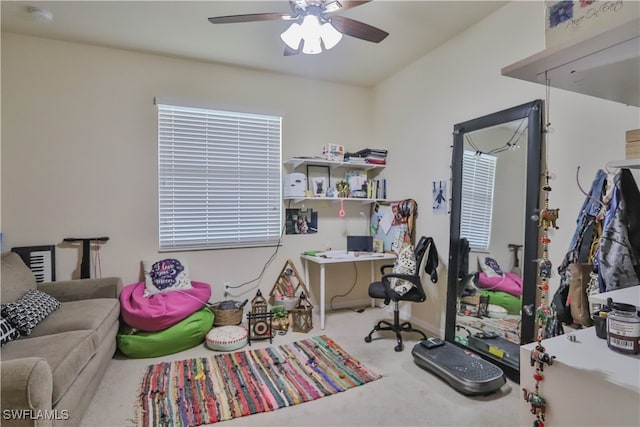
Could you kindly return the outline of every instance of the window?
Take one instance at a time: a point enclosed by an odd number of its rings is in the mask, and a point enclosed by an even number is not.
[[[159,243],[160,250],[224,248],[276,245],[281,236],[281,117],[158,104],[158,139]]]
[[[476,155],[475,151],[465,150],[463,156],[463,170],[460,236],[467,238],[471,249],[488,250],[490,243],[496,163],[497,157],[486,154]]]

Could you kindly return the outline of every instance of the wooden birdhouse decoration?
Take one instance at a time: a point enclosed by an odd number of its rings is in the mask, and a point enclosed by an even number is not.
[[[312,313],[313,307],[309,300],[307,299],[305,294],[302,293],[296,306],[294,310],[291,310],[292,318],[292,330],[295,332],[303,332],[305,333],[309,331],[313,328],[312,319]]]
[[[256,296],[252,299],[251,304],[251,314],[263,314],[268,312],[268,304],[266,300],[262,295],[261,291],[258,289]]]

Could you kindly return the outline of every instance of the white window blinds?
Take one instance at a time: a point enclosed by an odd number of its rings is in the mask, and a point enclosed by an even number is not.
[[[281,117],[231,112],[158,104],[159,228],[159,250],[218,248],[273,245],[278,243],[281,232]]]
[[[497,157],[486,154],[476,155],[476,152],[465,150],[463,155],[462,192],[460,236],[467,238],[471,249],[488,250],[490,243],[495,176]]]

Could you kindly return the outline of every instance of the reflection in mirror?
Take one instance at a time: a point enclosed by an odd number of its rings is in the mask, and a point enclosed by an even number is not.
[[[522,307],[535,304],[536,274],[534,261],[537,257],[537,224],[529,219],[537,211],[539,193],[541,130],[540,100],[459,124],[454,127],[451,234],[447,311],[446,340],[470,349],[500,366],[509,376],[518,378],[519,362],[519,345],[533,341],[534,318]]]

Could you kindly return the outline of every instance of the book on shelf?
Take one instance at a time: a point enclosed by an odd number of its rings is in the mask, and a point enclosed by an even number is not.
[[[377,164],[382,165],[386,164],[386,158],[389,151],[382,149],[375,149],[368,148],[361,150],[354,153],[346,153],[344,157],[351,161],[355,159],[364,159],[365,162],[369,164]]]
[[[367,183],[367,198],[374,199],[386,199],[386,179],[378,179],[376,180],[369,180]]]
[[[386,165],[386,160],[384,159],[366,158],[365,161],[367,164],[382,165]]]
[[[354,157],[366,157],[372,155],[377,156],[386,157],[388,150],[384,149],[376,149],[366,148],[353,153],[346,153],[345,156]]]
[[[364,158],[354,157],[352,157],[345,160],[345,163],[350,164],[363,164],[363,165],[367,164],[366,159]]]

